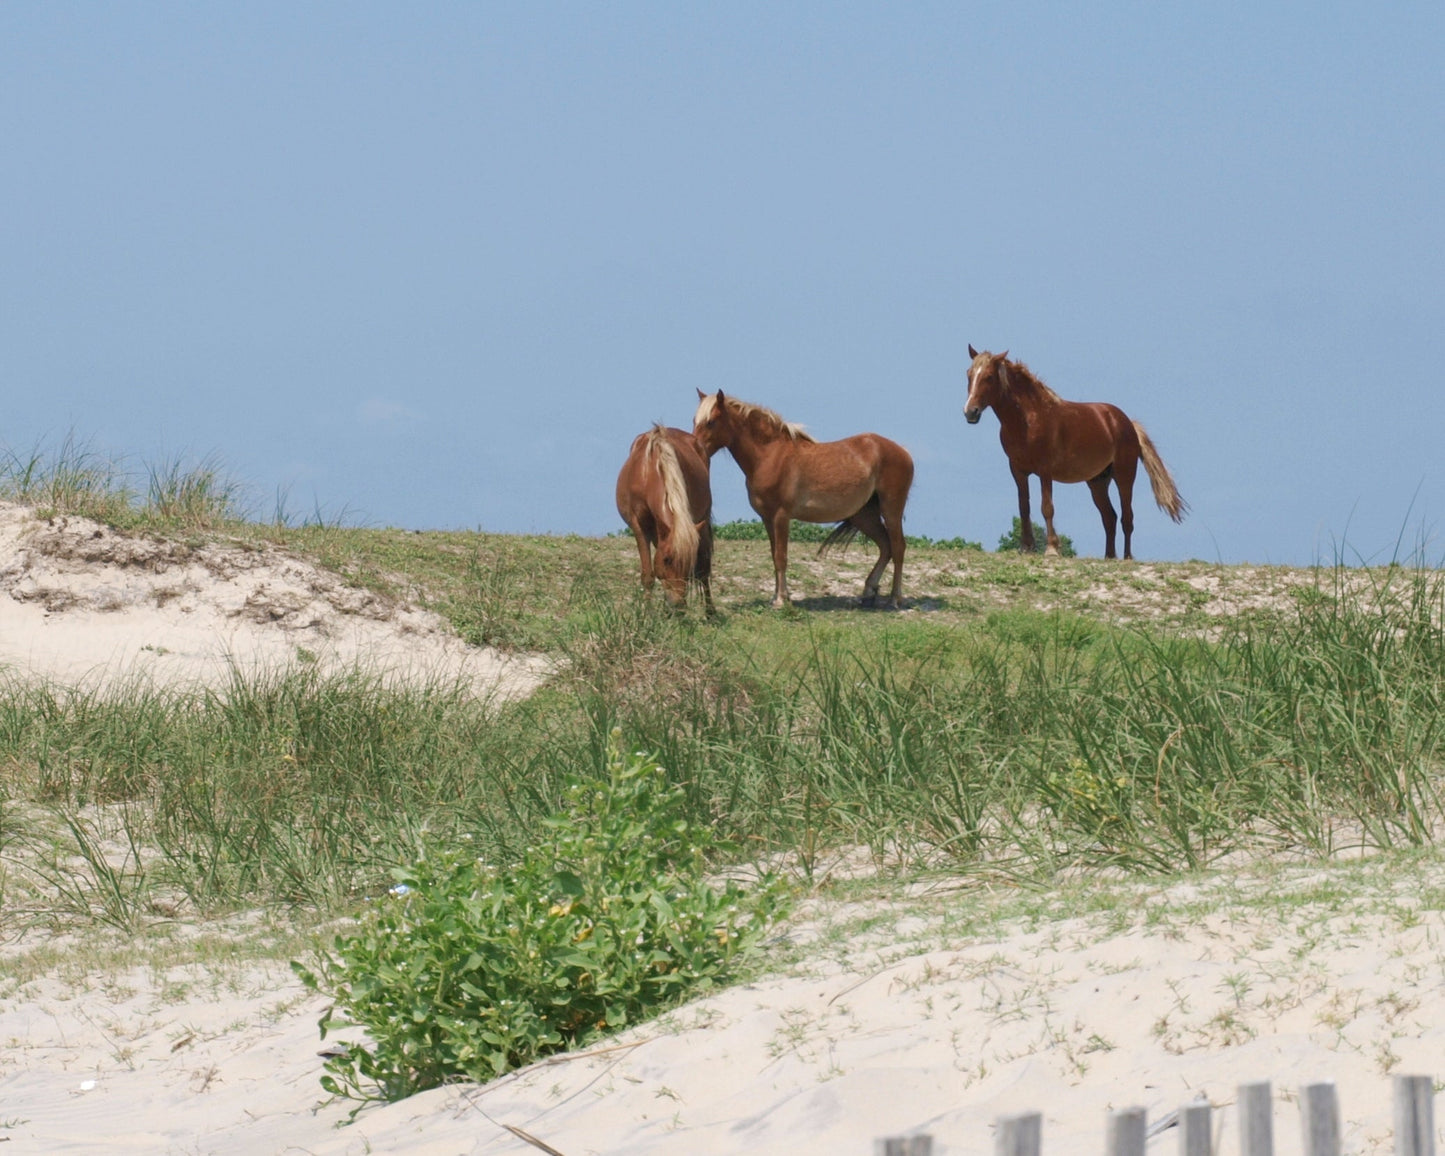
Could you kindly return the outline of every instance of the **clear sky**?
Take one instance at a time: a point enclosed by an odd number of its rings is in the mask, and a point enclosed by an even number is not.
[[[993,414],[971,428],[961,417],[968,346],[1011,351],[1067,399],[1113,401],[1147,426],[1194,513],[1174,527],[1143,492],[1135,541],[1140,558],[1306,563],[1336,552],[1387,560],[1398,535],[1440,543],[1445,512],[1445,346],[1445,5],[1423,4],[650,4],[5,2],[0,17],[0,442],[20,452],[73,431],[135,461],[216,454],[250,487],[263,517],[281,486],[296,513],[343,510],[367,524],[593,534],[619,530],[612,485],[631,438],[654,421],[689,427],[699,387],[771,406],[824,440],[873,429],[907,445],[917,462],[909,531],[997,542],[1016,509]],[[1102,554],[1102,531],[1085,486],[1057,487],[1057,524],[1086,554]],[[723,454],[712,469],[717,518],[751,517],[739,469]]]

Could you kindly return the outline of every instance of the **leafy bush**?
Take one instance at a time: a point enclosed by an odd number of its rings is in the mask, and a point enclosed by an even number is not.
[[[767,539],[766,529],[761,520],[736,520],[714,526],[714,537],[721,540],[751,541]],[[802,522],[794,520],[791,524],[789,534],[791,542],[822,543],[832,531],[833,525]],[[983,550],[982,544],[959,537],[935,540],[925,536],[905,535],[906,544],[912,546],[962,550]]]
[[[761,520],[736,520],[714,526],[714,537],[720,540],[767,541],[767,530]],[[804,522],[793,520],[790,527],[789,536],[791,542],[822,543],[832,531],[833,525]]]
[[[1010,530],[999,538],[997,552],[1001,553],[1022,550],[1022,520],[1015,515]],[[1046,547],[1045,529],[1037,523],[1031,522],[1034,544],[1034,553],[1043,553]],[[1059,534],[1059,552],[1062,557],[1075,557],[1076,552],[1070,536]]]
[[[527,850],[516,867],[495,869],[461,848],[429,849],[414,867],[395,872],[397,884],[353,933],[339,936],[314,970],[293,964],[304,983],[336,1001],[319,1022],[323,1038],[336,1027],[361,1026],[370,1039],[328,1059],[322,1085],[329,1093],[365,1100],[396,1100],[455,1078],[485,1081],[551,1052],[586,1044],[731,979],[756,951],[761,935],[782,910],[783,892],[771,878],[749,892],[734,882],[714,886],[704,878],[705,852],[713,847],[709,831],[682,820],[683,787],[667,785],[664,770],[642,754],[622,757],[613,731],[607,778],[577,782],[568,791],[566,812],[546,822],[551,837]]]

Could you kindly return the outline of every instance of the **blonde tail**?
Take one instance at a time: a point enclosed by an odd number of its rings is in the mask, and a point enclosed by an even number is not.
[[[1180,496],[1170,475],[1152,442],[1141,424],[1134,421],[1133,425],[1140,444],[1142,458],[1157,503],[1176,523],[1181,521],[1190,507]]]
[[[675,562],[680,572],[689,575],[693,573],[696,565],[699,545],[699,533],[692,518],[685,480],[674,449],[663,426],[656,425],[649,434],[648,449],[663,482],[665,512],[672,527],[672,545]]]

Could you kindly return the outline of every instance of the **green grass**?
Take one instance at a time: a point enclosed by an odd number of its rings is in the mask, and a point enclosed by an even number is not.
[[[879,860],[1039,879],[1077,868],[1161,872],[1200,868],[1232,853],[1287,850],[1327,856],[1348,845],[1382,848],[1432,844],[1441,826],[1440,778],[1445,660],[1439,574],[1402,569],[1365,599],[1324,589],[1262,629],[1252,618],[1224,624],[1215,638],[1117,625],[1075,611],[999,610],[957,628],[916,616],[854,613],[733,613],[717,624],[668,613],[622,589],[575,581],[547,624],[562,671],[532,699],[492,709],[451,688],[392,690],[362,675],[324,677],[306,668],[205,695],[138,689],[106,696],[7,683],[0,690],[6,856],[40,897],[12,906],[64,923],[91,919],[130,929],[175,900],[211,915],[259,902],[332,912],[377,889],[427,839],[472,838],[491,862],[515,858],[558,805],[566,781],[599,773],[614,726],[630,747],[654,752],[686,796],[689,817],[755,856],[785,853],[807,873],[830,848],[865,845]]]
[[[424,841],[470,837],[494,863],[515,860],[556,810],[567,782],[603,771],[608,733],[619,727],[629,748],[653,752],[685,795],[689,821],[708,825],[746,857],[783,855],[806,874],[840,847],[865,846],[879,861],[1041,880],[1080,870],[1167,872],[1199,868],[1229,855],[1431,845],[1441,827],[1441,701],[1445,683],[1441,574],[1427,567],[1297,572],[1241,567],[1045,559],[922,546],[909,550],[905,590],[915,608],[902,614],[854,609],[872,551],[820,561],[807,549],[794,550],[796,608],[774,613],[767,548],[755,540],[719,541],[715,585],[721,615],[673,614],[641,598],[630,540],[345,528],[322,518],[305,525],[235,521],[225,480],[178,466],[154,471],[146,500],[130,491],[113,525],[269,543],[315,559],[358,585],[417,600],[445,615],[470,642],[547,652],[560,661],[551,683],[527,701],[491,707],[448,687],[389,689],[363,673],[326,678],[304,668],[202,695],[137,688],[105,695],[0,683],[0,923],[103,924],[129,930],[178,910],[214,915],[256,904],[335,913],[376,892]],[[7,493],[101,516],[115,477],[71,444],[49,463],[12,460]]]

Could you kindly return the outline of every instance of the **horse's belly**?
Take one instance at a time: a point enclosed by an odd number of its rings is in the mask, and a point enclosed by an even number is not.
[[[798,493],[790,504],[791,516],[799,520],[813,522],[828,522],[844,520],[858,511],[872,495],[873,487],[871,481],[857,486],[833,489],[810,489]]]

